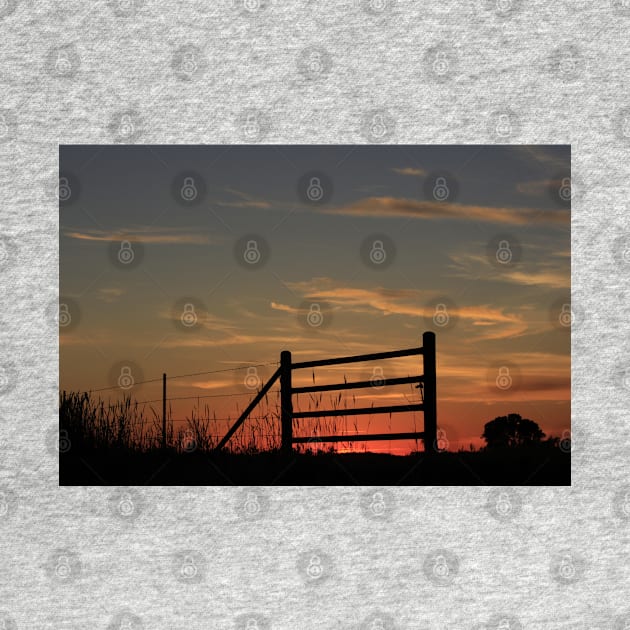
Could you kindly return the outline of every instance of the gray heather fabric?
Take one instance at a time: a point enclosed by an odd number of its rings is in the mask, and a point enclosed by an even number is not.
[[[250,0],[184,3],[146,0],[100,2],[0,1],[2,98],[0,102],[1,272],[3,292],[0,414],[0,627],[7,628],[296,628],[475,628],[628,628],[630,486],[627,479],[629,374],[628,308],[630,227],[628,223],[630,123],[628,101],[630,3],[626,2],[524,2],[517,0],[459,3],[380,0],[333,2]],[[58,281],[57,151],[59,143],[109,143],[121,140],[119,122],[127,114],[133,123],[132,143],[368,143],[383,139],[396,143],[571,143],[573,152],[573,487],[509,489],[510,510],[498,512],[493,488],[386,488],[384,516],[368,509],[373,490],[352,488],[268,488],[257,491],[258,509],[243,512],[243,488],[137,488],[126,497],[113,488],[59,488],[55,441],[58,353],[55,317]],[[387,133],[373,138],[369,122],[377,113],[384,119]],[[253,112],[259,122],[253,136],[244,123]],[[313,580],[313,556],[319,556],[320,576]],[[191,55],[195,63],[182,73],[182,62]],[[496,131],[504,113],[512,125]]]

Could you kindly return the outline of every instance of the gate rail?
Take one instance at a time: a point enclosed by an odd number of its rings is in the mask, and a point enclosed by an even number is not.
[[[275,382],[280,378],[281,402],[281,449],[285,452],[291,452],[293,444],[314,442],[342,442],[361,441],[423,439],[425,452],[432,452],[436,449],[437,433],[436,365],[436,348],[435,333],[426,331],[422,336],[423,347],[392,351],[293,363],[290,351],[282,351],[280,359],[280,366],[264,386],[217,446],[217,450],[223,448],[232,436]],[[334,409],[300,412],[293,412],[293,394],[365,388],[374,386],[375,380],[338,383],[327,385],[292,387],[292,370],[350,363],[389,359],[417,355],[423,356],[423,374],[409,377],[381,379],[377,379],[379,387],[411,383],[417,383],[419,387],[423,387],[423,403],[373,407]],[[410,412],[411,411],[424,411],[424,432],[371,434],[338,435],[307,437],[293,437],[293,419],[299,418]]]

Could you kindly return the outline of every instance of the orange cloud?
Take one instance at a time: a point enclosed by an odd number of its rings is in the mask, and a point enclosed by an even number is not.
[[[96,299],[108,303],[113,303],[117,301],[119,297],[125,294],[125,290],[121,288],[115,287],[103,287],[98,290],[96,294]]]
[[[570,288],[571,284],[570,270],[565,259],[570,258],[570,252],[563,251],[550,253],[546,250],[540,254],[541,260],[533,263],[522,263],[517,269],[495,269],[483,255],[468,255],[452,254],[448,257],[453,261],[451,276],[467,278],[476,277],[483,277],[488,281],[509,283],[528,286],[542,286],[552,288]],[[560,263],[553,259],[560,259]]]
[[[414,317],[432,317],[434,313],[433,307],[425,305],[432,293],[411,289],[392,289],[380,288],[368,289],[337,285],[331,278],[315,278],[310,281],[287,283],[291,289],[304,295],[323,300],[342,307],[344,311],[363,312],[377,311],[384,315],[400,315]],[[472,305],[455,308],[452,313],[473,325],[489,327],[489,331],[476,336],[476,340],[485,339],[498,339],[522,335],[527,331],[528,325],[519,314],[505,312],[504,309],[483,305]]]
[[[523,194],[534,196],[546,195],[550,189],[560,189],[564,182],[560,179],[543,179],[541,180],[534,180],[518,183],[516,186],[517,191]]]
[[[408,176],[412,176],[421,177],[427,175],[427,171],[421,168],[407,167],[403,168],[393,168],[392,171],[402,175]]]
[[[559,271],[545,270],[538,272],[522,272],[516,271],[508,272],[505,276],[513,282],[520,284],[531,286],[546,286],[552,288],[570,288],[571,284],[570,274]]]
[[[265,208],[270,208],[272,204],[264,199],[257,198],[247,193],[233,189],[229,188],[225,190],[239,199],[232,201],[219,201],[215,202],[216,205],[226,207],[240,207]]]
[[[64,231],[64,236],[74,239],[80,240],[104,242],[117,242],[123,240],[137,241],[142,243],[165,244],[176,244],[205,245],[212,242],[209,236],[192,232],[175,227],[169,228],[148,227],[144,228],[127,229],[115,232],[95,229],[80,231]]]
[[[550,211],[528,208],[506,208],[468,205],[456,203],[429,201],[390,197],[369,197],[340,207],[321,210],[327,214],[336,214],[371,217],[406,217],[429,220],[452,220],[473,221],[511,225],[547,224],[556,225],[567,225],[571,219],[569,210],[559,209]]]

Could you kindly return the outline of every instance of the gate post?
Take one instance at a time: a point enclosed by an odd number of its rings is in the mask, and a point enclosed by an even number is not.
[[[280,367],[281,371],[280,376],[281,400],[281,450],[285,453],[290,453],[292,450],[292,422],[293,418],[292,397],[291,351],[281,351]]]
[[[166,450],[167,444],[166,421],[166,381],[167,377],[166,373],[163,373],[162,404],[162,448]]]
[[[423,339],[424,388],[424,449],[426,454],[435,453],[437,449],[437,415],[436,392],[436,342],[435,333],[431,332],[423,332]]]

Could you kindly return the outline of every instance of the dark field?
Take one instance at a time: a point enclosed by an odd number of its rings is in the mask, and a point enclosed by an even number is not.
[[[162,452],[158,451],[139,453],[112,449],[77,452],[73,449],[60,455],[60,485],[494,485],[571,485],[570,455],[556,447],[542,445],[535,447],[497,451],[484,450],[472,452],[442,453],[426,456],[422,453],[404,456],[370,453],[295,453],[287,456],[277,451],[254,454]]]

